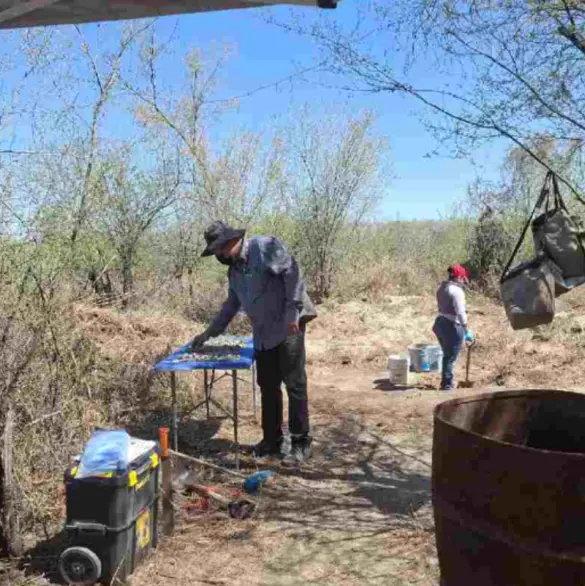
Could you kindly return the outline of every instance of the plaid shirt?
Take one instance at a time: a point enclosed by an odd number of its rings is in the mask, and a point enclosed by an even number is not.
[[[217,336],[223,332],[241,307],[252,321],[255,348],[262,350],[268,350],[277,346],[286,340],[288,333],[288,324],[313,319],[317,314],[306,292],[306,288],[297,263],[278,239],[271,237],[256,237],[244,242],[240,258],[230,267],[228,272],[229,284],[228,296],[219,313],[212,321],[208,331],[211,336]]]

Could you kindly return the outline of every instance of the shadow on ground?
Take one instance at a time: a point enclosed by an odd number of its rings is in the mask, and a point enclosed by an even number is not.
[[[378,379],[373,381],[374,387],[375,390],[386,391],[414,391],[423,389],[426,390],[436,390],[432,384],[425,383],[421,383],[409,385],[397,385],[393,384],[390,380],[386,378]]]
[[[181,412],[178,417],[178,438],[179,450],[191,455],[200,455],[219,456],[233,449],[233,442],[215,437],[223,425],[232,426],[231,420],[226,417],[212,417],[208,419],[197,419]],[[154,440],[158,439],[158,429],[163,426],[172,429],[172,411],[153,411],[136,417],[130,422],[126,424],[126,428],[131,435],[144,439]]]
[[[40,541],[23,555],[20,565],[20,569],[24,571],[26,576],[42,576],[51,584],[63,584],[58,569],[58,562],[60,554],[69,546],[68,538],[64,532],[60,532],[47,540]]]
[[[405,573],[414,564],[420,565],[425,558],[419,551],[413,556],[408,552],[428,548],[432,552],[433,524],[430,502],[431,494],[430,467],[425,449],[404,451],[390,438],[373,435],[353,417],[341,417],[337,424],[318,428],[314,462],[296,471],[279,470],[281,487],[278,498],[273,498],[262,516],[296,537],[291,546],[266,563],[266,572],[274,586],[320,583],[337,584],[336,573],[340,584],[403,584],[409,582]],[[347,582],[348,574],[356,580]]]

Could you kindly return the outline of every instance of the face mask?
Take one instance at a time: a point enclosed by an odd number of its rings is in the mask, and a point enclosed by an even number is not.
[[[230,258],[225,256],[221,253],[215,255],[217,260],[221,263],[227,266],[229,266],[233,265],[233,259]]]

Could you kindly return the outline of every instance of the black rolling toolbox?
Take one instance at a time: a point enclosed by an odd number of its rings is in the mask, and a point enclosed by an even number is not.
[[[155,443],[139,441],[141,452],[130,461],[126,470],[83,478],[75,478],[79,470],[75,467],[65,473],[67,517],[65,528],[68,546],[59,558],[59,569],[62,577],[66,583],[76,585],[101,583],[108,584],[122,584],[138,564],[157,544],[157,516],[159,488],[159,457]]]

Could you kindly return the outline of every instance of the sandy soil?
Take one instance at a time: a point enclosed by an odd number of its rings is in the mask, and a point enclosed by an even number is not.
[[[507,324],[502,308],[479,298],[471,301],[470,321],[479,341],[472,356],[471,379],[476,382],[473,390],[460,390],[447,394],[437,391],[438,375],[421,376],[415,384],[419,388],[395,392],[388,383],[385,368],[388,354],[405,350],[408,344],[434,340],[430,331],[435,306],[432,298],[412,297],[389,298],[376,308],[359,302],[327,307],[309,333],[308,342],[315,455],[312,463],[297,473],[279,474],[274,490],[262,500],[258,518],[252,521],[215,521],[210,527],[203,521],[189,521],[180,530],[180,536],[169,541],[135,574],[134,585],[167,583],[171,576],[175,585],[205,584],[289,586],[305,584],[350,585],[439,584],[430,496],[432,409],[446,398],[502,388],[582,388],[583,329],[581,325],[582,298],[578,295],[561,300],[560,315],[552,326],[536,331],[514,333]],[[249,403],[243,437],[252,442],[258,438],[258,429],[249,413],[250,398],[244,395],[243,403]],[[224,423],[214,438],[230,438],[230,426]],[[464,376],[464,356],[456,367],[459,380]]]
[[[308,333],[308,357],[313,430],[315,439],[313,460],[299,471],[278,470],[275,483],[261,499],[256,517],[246,521],[229,520],[220,514],[179,512],[176,535],[163,541],[158,549],[132,576],[133,586],[219,584],[232,586],[361,585],[438,584],[430,490],[433,407],[443,400],[466,394],[506,388],[583,388],[581,365],[585,350],[585,296],[578,293],[563,298],[554,325],[534,331],[512,332],[501,307],[480,298],[470,300],[470,322],[478,341],[472,356],[471,379],[476,382],[473,390],[437,392],[438,375],[420,376],[411,390],[396,391],[388,383],[386,369],[387,356],[417,342],[433,341],[434,299],[425,297],[389,297],[376,307],[360,302],[325,306]],[[232,427],[228,420],[215,417],[206,422],[204,411],[187,412],[181,422],[180,450],[229,464],[231,457]],[[250,385],[241,383],[241,442],[251,444],[259,439],[260,429],[253,416]],[[184,405],[192,404],[200,395],[199,375],[186,375],[180,388]],[[142,433],[152,432],[165,416],[152,413],[139,426]],[[230,397],[228,385],[221,383],[216,390],[218,400],[229,406]],[[466,360],[462,357],[457,367],[457,376],[462,379]],[[86,328],[90,319],[84,314]]]

